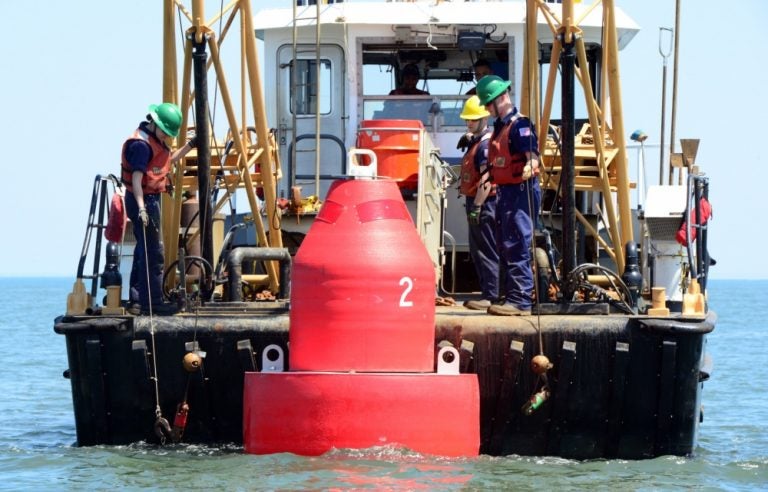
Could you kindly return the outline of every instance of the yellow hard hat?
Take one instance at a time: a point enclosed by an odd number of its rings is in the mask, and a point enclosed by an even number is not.
[[[476,120],[490,116],[490,113],[480,103],[479,97],[476,94],[467,99],[459,118],[466,120]]]

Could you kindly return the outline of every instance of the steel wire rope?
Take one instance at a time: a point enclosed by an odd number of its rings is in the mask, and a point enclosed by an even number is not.
[[[210,106],[207,109],[211,121],[210,125],[213,142],[213,146],[216,152],[216,156],[219,161],[220,175],[217,173],[213,188],[210,192],[211,207],[212,213],[215,213],[216,200],[218,195],[218,188],[225,173],[224,166],[224,159],[228,152],[221,154],[216,136],[215,129],[216,112],[217,108],[219,91],[219,79],[217,75],[214,79],[214,91],[213,112]],[[223,0],[220,3],[220,13],[218,21],[219,26],[216,38],[216,43],[221,38],[223,30],[224,4],[223,6]],[[227,188],[227,200],[230,207],[230,215],[234,215],[234,207],[232,201],[232,195]],[[245,160],[245,156],[240,157]]]
[[[536,309],[536,328],[538,343],[539,355],[544,356],[544,345],[541,324],[541,306],[539,300],[539,292],[540,288],[538,274],[539,267],[536,263],[535,244],[535,233],[538,222],[539,210],[534,216],[533,203],[533,191],[530,181],[535,178],[533,166],[531,166],[531,176],[523,182],[525,187],[529,217],[531,221],[530,260],[534,286],[534,297],[533,304]],[[537,377],[534,383],[531,395],[521,411],[528,416],[535,409],[530,403],[537,399],[539,384],[543,383],[540,391],[548,395],[550,390],[546,370],[542,373],[537,373]],[[531,80],[531,67],[532,61],[527,51],[528,26],[526,21],[524,29],[524,37],[526,44],[525,65],[524,69],[528,90],[529,110],[534,109],[531,103],[535,94]],[[534,129],[528,132],[529,148],[533,142],[533,133],[536,129],[529,117],[529,125]],[[541,159],[534,155],[537,159],[541,166]],[[532,272],[535,265],[536,273]],[[529,162],[526,158],[526,167]]]
[[[543,184],[543,187],[548,187],[552,179],[552,172],[554,169],[554,163],[558,158],[562,158],[562,147],[559,134],[554,126],[550,124],[548,133],[551,132],[556,145],[556,149],[552,159],[553,164],[548,170],[547,168],[546,184]],[[557,200],[553,198],[551,207],[549,210],[549,221],[550,227],[554,227],[554,222],[552,216],[556,208]],[[561,178],[557,183],[554,194],[555,198],[559,196],[562,184]],[[540,162],[540,166],[542,166],[544,162]],[[552,265],[553,269],[556,265]]]
[[[539,210],[536,210],[534,216],[533,203],[533,193],[530,181],[535,178],[533,166],[531,166],[531,175],[528,180],[524,181],[527,195],[529,217],[531,221],[531,235],[530,244],[531,264],[534,287],[534,306],[536,309],[536,326],[539,348],[539,355],[544,355],[544,349],[543,336],[541,328],[541,306],[539,300],[539,294],[540,288],[538,276],[538,271],[539,267],[536,263],[536,256],[535,233],[538,223]],[[531,79],[531,72],[532,60],[527,52],[524,61],[526,65],[524,68],[528,90],[529,110],[534,109],[534,105],[529,103],[534,102],[535,91]],[[526,19],[524,30],[524,37],[526,40],[526,51],[527,51],[528,31],[528,24]],[[535,127],[533,131],[528,131],[529,147],[530,149],[533,142],[533,138]],[[533,274],[533,267],[536,266],[536,274]],[[541,159],[536,156],[538,161],[540,167]],[[529,120],[529,124],[533,127],[533,121]],[[545,384],[547,384],[546,379],[545,375]]]
[[[161,417],[159,402],[159,382],[157,377],[156,366],[154,331],[154,324],[151,306],[151,295],[150,298],[150,325],[152,340],[153,361],[155,377],[155,389],[157,405],[156,408],[156,415],[158,422]],[[218,90],[218,77],[215,78],[214,102],[214,110],[212,113],[210,107],[207,109],[211,123],[211,129],[213,130],[215,126],[215,109],[217,104]],[[195,327],[193,331],[193,348],[197,340],[197,336],[199,316],[199,309],[202,296],[198,296],[195,302]],[[188,374],[185,386],[182,404],[187,403],[191,377],[191,374]],[[218,153],[218,146],[214,131],[212,131],[213,141],[219,160],[219,164],[223,171],[223,160]],[[180,36],[183,43],[184,37],[183,31],[181,28],[181,5],[177,11],[179,19],[179,24]],[[194,216],[186,228],[183,237],[185,251],[189,228],[194,220]],[[214,186],[209,199],[214,202],[211,206],[215,206],[216,187]],[[212,275],[212,269],[208,263],[204,258],[193,257],[201,262],[201,264],[208,266]],[[166,271],[161,285],[165,285],[165,280],[173,265],[172,263]],[[192,114],[193,125],[196,127],[196,115],[193,109]],[[221,34],[221,29],[222,15],[219,18],[219,37]],[[149,279],[148,262],[147,265],[147,282],[149,287]],[[182,266],[186,272],[192,266]],[[220,11],[223,12],[223,0],[220,5]],[[186,298],[186,286],[182,286],[184,290],[184,295]],[[193,99],[191,102],[192,108],[196,105]],[[144,236],[146,255],[146,233]],[[231,211],[232,207],[231,199],[229,200]],[[205,274],[205,268],[202,268],[203,274]],[[161,443],[164,443],[164,438],[161,438]],[[199,216],[199,209],[195,215]],[[203,371],[202,364],[199,370]],[[175,263],[178,265],[178,259]]]
[[[218,142],[214,132],[215,125],[217,104],[219,92],[219,82],[218,77],[215,77],[213,111],[209,105],[207,109],[208,114],[211,121],[210,126],[214,149],[219,160],[219,164],[222,175],[224,171],[223,166],[223,156],[219,151]],[[189,230],[196,216],[204,225],[208,223],[203,216],[201,218],[199,209],[193,216],[186,228],[183,235],[185,243],[184,244],[186,251],[186,242]],[[210,192],[211,210],[216,206],[215,201],[217,194],[217,184],[215,183],[213,188]],[[180,38],[184,41],[184,33],[181,27],[182,22],[181,11],[181,6],[178,7],[177,12],[179,19],[179,30]],[[220,39],[223,28],[223,15],[219,15],[219,31],[216,39]],[[193,126],[196,126],[196,111],[191,111]],[[231,214],[234,210],[230,195],[228,199]],[[189,101],[193,110],[195,106],[195,100]],[[220,13],[223,13],[223,0],[220,3]],[[201,228],[201,234],[205,234],[207,231]],[[220,181],[217,176],[216,182]]]
[[[152,350],[152,377],[154,385],[155,401],[156,428],[169,429],[169,424],[162,416],[162,411],[160,406],[159,387],[159,379],[157,371],[157,363],[154,318],[149,269],[148,254],[146,238],[146,224],[142,223],[143,231],[143,241],[145,257],[145,267],[149,313],[150,325],[150,335]],[[177,10],[177,14],[179,18],[179,29],[183,40],[183,32],[181,29],[181,5]],[[161,438],[161,444],[165,443],[165,434],[157,436]],[[216,81],[215,98],[218,94],[218,78]],[[195,113],[193,110],[193,122],[196,127]],[[210,118],[214,124],[215,113]],[[221,11],[223,11],[223,0],[221,1]],[[221,29],[221,17],[219,23]],[[197,325],[197,315],[196,317],[196,327]],[[196,329],[195,331],[195,340],[196,338]],[[208,108],[209,113],[210,115],[210,108]],[[194,108],[194,101],[192,105]]]
[[[215,131],[216,110],[219,92],[219,78],[215,76],[213,111],[211,111],[210,104],[207,110],[211,121],[210,126],[214,146],[219,161],[219,165],[222,177],[224,173],[224,158],[220,153]],[[199,316],[199,308],[202,302],[202,294],[195,299],[195,327],[193,331],[193,345],[197,340],[197,336]],[[223,28],[222,24],[223,20],[224,7],[223,0],[221,0],[218,23],[219,27],[215,42],[221,39]],[[209,199],[211,203],[209,210],[213,211],[216,204],[218,175],[214,182],[214,186],[210,193]],[[213,282],[213,266],[204,258],[200,257],[199,260],[203,268],[201,269],[205,275],[205,266],[209,267],[209,274],[211,278],[211,285]],[[228,197],[228,202],[230,206],[230,214],[234,215],[234,208],[232,204],[231,195],[227,189]],[[184,397],[186,403],[189,386],[189,378],[188,376]],[[185,238],[188,233],[191,220],[185,231]],[[192,111],[193,120],[196,126],[195,116],[195,111]],[[200,221],[199,210],[197,211],[198,221]],[[183,286],[185,294],[186,298],[186,286]],[[207,224],[205,220],[202,223]],[[202,372],[202,363],[200,369]],[[203,229],[203,233],[207,232]],[[185,269],[190,268],[185,266]]]
[[[162,411],[160,406],[159,385],[157,366],[155,331],[153,311],[152,294],[151,290],[147,244],[146,238],[147,228],[146,224],[142,221],[144,254],[145,256],[145,270],[147,286],[147,294],[149,311],[150,331],[150,337],[152,356],[152,378],[154,386],[155,398],[155,412],[156,420],[155,425],[156,431],[162,428],[164,430],[168,428],[168,422],[162,416]],[[161,444],[165,444],[166,435],[158,432],[158,436],[161,440]]]
[[[199,315],[199,308],[202,296],[198,296],[195,303],[195,327],[193,331],[193,345],[197,340],[197,334]],[[209,117],[211,120],[211,129],[214,129],[215,117],[215,110],[218,93],[218,78],[216,78],[214,94],[214,110],[213,114],[208,107]],[[153,364],[156,368],[154,329],[154,323],[151,306],[151,296],[150,299],[150,323],[153,351]],[[156,415],[159,421],[160,416],[159,395],[159,383],[156,370],[154,368],[155,378],[155,389],[157,405],[156,410]],[[180,39],[184,45],[184,33],[182,29],[182,21],[181,17],[182,7],[180,4],[177,10],[179,31]],[[191,110],[193,126],[197,127],[195,107],[195,101],[192,99],[191,104],[193,111]],[[190,377],[188,376],[184,392],[183,402],[187,403]],[[184,248],[186,251],[186,244],[189,228],[194,220],[194,216],[188,225],[183,236]],[[218,151],[218,147],[215,132],[212,131],[214,146]],[[163,277],[163,283],[160,285],[165,285],[165,279],[172,266],[171,264]],[[221,34],[221,26],[222,18],[220,15],[219,22],[219,37]],[[149,286],[149,272],[147,263],[147,281]],[[223,160],[219,154],[220,166],[223,166]],[[220,11],[223,12],[223,0],[220,5]],[[184,295],[186,298],[186,286],[182,286],[184,290]],[[144,235],[145,245],[145,255],[146,253],[146,235]],[[215,197],[215,187],[211,198]],[[200,258],[204,264],[208,263],[202,258]],[[165,443],[162,437],[160,442]],[[199,216],[199,210],[195,214]],[[189,267],[183,267],[186,271]],[[205,268],[203,268],[203,274],[205,274]],[[230,207],[232,209],[231,200]]]

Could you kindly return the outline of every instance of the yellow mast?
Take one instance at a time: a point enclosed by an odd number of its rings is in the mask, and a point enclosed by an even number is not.
[[[581,83],[590,125],[576,134],[575,149],[575,187],[577,191],[601,192],[610,244],[602,239],[597,230],[577,211],[576,217],[614,261],[620,273],[624,270],[624,245],[633,240],[626,147],[622,112],[614,0],[596,0],[591,6],[584,6],[578,17],[572,0],[563,0],[560,18],[544,0],[527,0],[529,16],[532,8],[537,9],[549,26],[553,36],[549,73],[547,79],[540,125],[540,149],[544,165],[542,172],[542,187],[554,190],[560,189],[563,165],[559,151],[554,142],[545,138],[553,110],[552,105],[560,55],[565,43],[573,42],[578,60],[577,80]],[[579,23],[602,3],[605,34],[603,48],[603,63],[606,79],[602,85],[607,89],[607,96],[596,99],[593,95],[594,82],[590,79],[585,45]],[[531,44],[539,41],[529,35],[526,39],[526,57],[530,57]],[[525,67],[529,70],[538,70],[538,66],[529,67],[526,62]],[[609,103],[610,111],[601,106]],[[532,30],[529,24],[528,33]]]
[[[250,2],[246,0],[234,0],[209,21],[205,21],[204,0],[193,0],[191,13],[180,0],[165,0],[163,11],[163,101],[178,103],[178,69],[176,55],[176,33],[175,14],[177,9],[192,25],[185,31],[185,48],[182,71],[181,106],[183,117],[183,128],[187,127],[188,115],[194,97],[191,82],[193,41],[206,42],[210,55],[207,66],[213,66],[229,129],[226,133],[232,141],[234,150],[223,159],[223,137],[216,137],[212,127],[211,158],[212,183],[217,172],[224,172],[221,190],[225,196],[214,205],[212,214],[217,213],[237,189],[243,189],[247,197],[256,230],[258,246],[282,247],[280,214],[276,206],[276,181],[281,175],[274,139],[267,126]],[[179,241],[181,206],[184,193],[197,193],[196,174],[196,152],[191,152],[185,161],[177,164],[174,174],[175,192],[172,204],[164,204],[163,214],[166,267],[176,261]],[[237,13],[241,18],[239,69],[247,69],[247,75],[242,73],[242,93],[239,98],[233,98],[230,92],[220,51],[222,40],[217,40],[216,33],[210,26],[229,11],[228,29]],[[247,100],[246,90],[250,92],[254,122],[247,125],[243,107],[239,119],[233,100]],[[279,288],[278,272],[275,262],[265,262],[270,291],[277,292]],[[263,189],[268,228],[263,224],[261,206],[255,192],[257,186]],[[252,143],[247,127],[255,127],[256,141]],[[184,144],[185,133],[181,133],[177,146]],[[187,241],[197,240],[198,233],[194,233]],[[199,197],[202,201],[210,197]]]
[[[171,102],[178,105],[176,64],[177,64],[174,28],[175,24],[174,15],[174,0],[163,0],[163,43],[162,102]],[[166,260],[166,268],[171,256],[170,251],[175,251],[178,243],[178,236],[174,228],[164,227],[162,233],[165,247],[164,256]],[[173,203],[166,195],[162,195],[161,204],[162,224],[178,223],[178,218],[174,223],[174,210]],[[176,255],[172,255],[174,260]]]

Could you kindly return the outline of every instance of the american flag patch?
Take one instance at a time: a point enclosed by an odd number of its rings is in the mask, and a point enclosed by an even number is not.
[[[519,129],[519,135],[522,137],[527,137],[531,135],[530,131],[530,127],[523,127]]]

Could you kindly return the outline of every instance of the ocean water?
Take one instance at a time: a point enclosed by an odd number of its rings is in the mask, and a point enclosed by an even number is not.
[[[64,311],[73,280],[57,278],[0,278],[0,490],[295,490],[300,489],[323,490],[545,490],[768,490],[768,326],[768,281],[712,281],[709,290],[711,306],[719,314],[717,329],[708,337],[708,350],[714,360],[714,372],[704,388],[705,418],[700,431],[698,448],[692,457],[667,456],[641,461],[609,460],[577,461],[548,457],[481,457],[470,459],[441,459],[390,448],[334,452],[313,459],[286,454],[258,456],[244,455],[238,447],[218,448],[184,445],[160,448],[143,444],[77,448],[69,381],[61,376],[67,365],[64,337],[53,333],[53,319]]]

